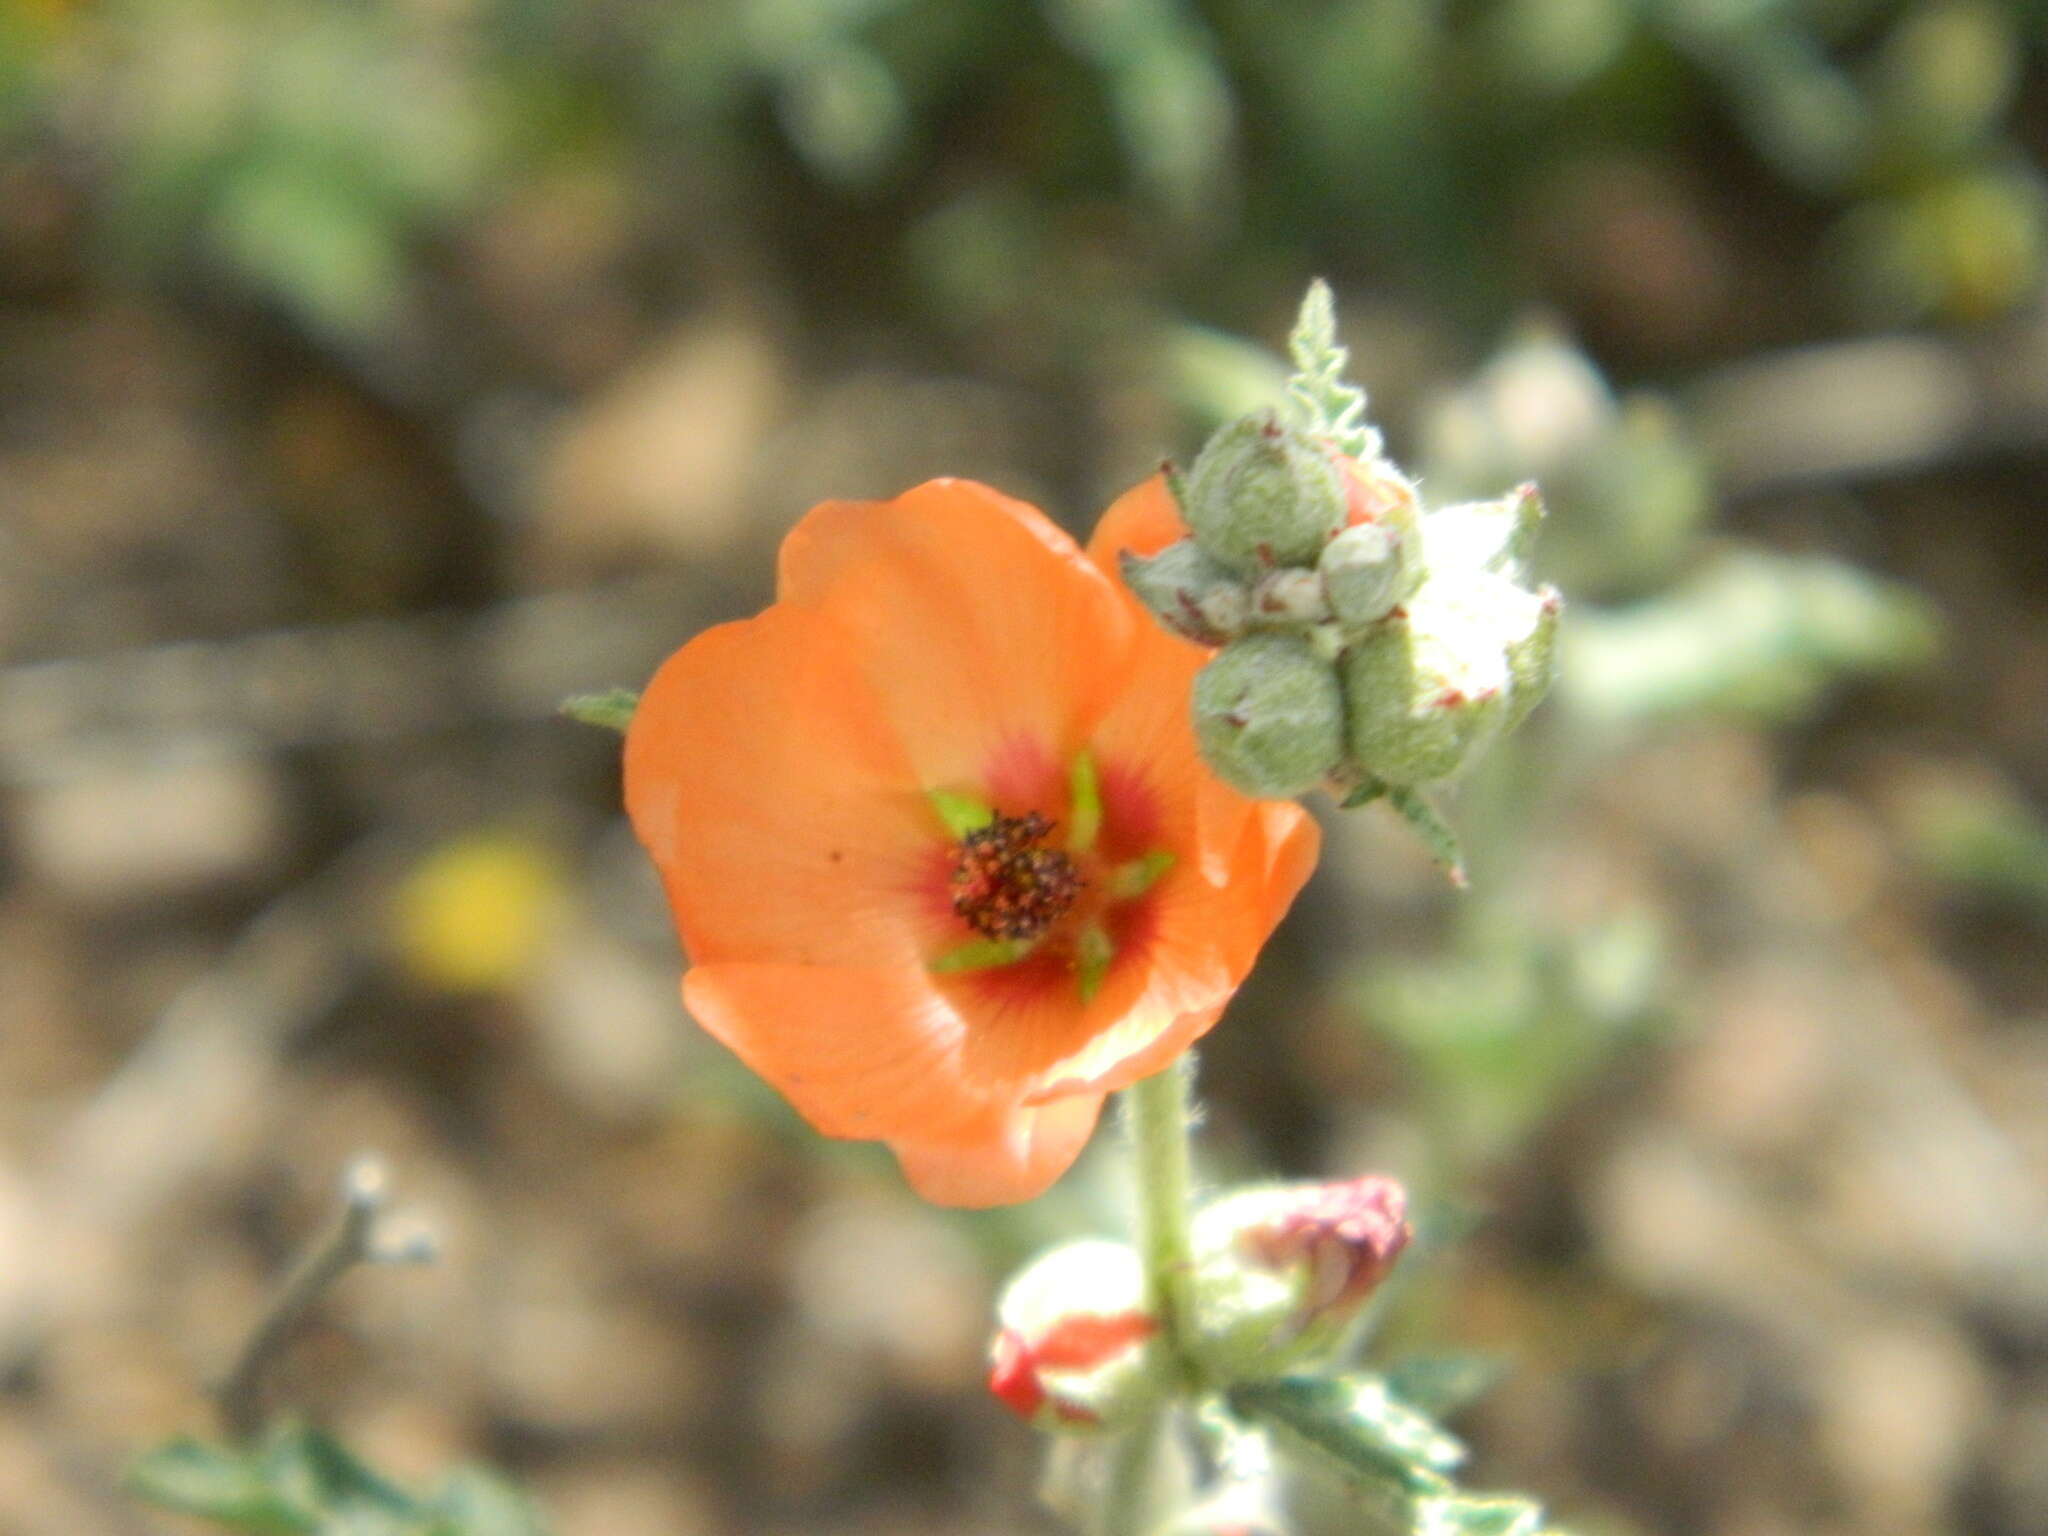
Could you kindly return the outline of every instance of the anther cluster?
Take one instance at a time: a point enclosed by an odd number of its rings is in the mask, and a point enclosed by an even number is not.
[[[959,844],[948,887],[954,912],[978,933],[990,939],[1027,940],[1040,936],[1072,906],[1084,883],[1067,853],[1043,845],[1054,824],[1036,811],[1019,817],[997,815],[989,824],[967,833]]]

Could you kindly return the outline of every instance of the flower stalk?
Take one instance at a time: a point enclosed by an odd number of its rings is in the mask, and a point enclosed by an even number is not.
[[[1177,1371],[1186,1374],[1192,1314],[1193,1255],[1189,1209],[1191,1183],[1189,1145],[1194,1054],[1187,1051],[1166,1068],[1131,1085],[1123,1094],[1137,1180],[1139,1249],[1146,1270],[1148,1308],[1161,1320],[1163,1341]]]
[[[1160,1443],[1168,1415],[1157,1412],[1120,1436],[1106,1448],[1106,1471],[1102,1498],[1090,1536],[1132,1536],[1150,1527],[1154,1489],[1157,1482]]]
[[[1144,1267],[1146,1309],[1160,1321],[1159,1343],[1167,1371],[1188,1389],[1194,1385],[1191,1357],[1193,1255],[1190,1206],[1193,1051],[1186,1051],[1165,1068],[1130,1085],[1121,1095],[1136,1177],[1138,1250]],[[1156,1480],[1159,1444],[1169,1411],[1152,1415],[1122,1435],[1107,1450],[1106,1475],[1094,1536],[1127,1536],[1144,1529]]]

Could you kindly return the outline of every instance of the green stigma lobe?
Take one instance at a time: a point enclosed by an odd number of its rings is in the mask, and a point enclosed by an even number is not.
[[[992,806],[971,796],[950,791],[934,789],[927,791],[927,800],[951,836],[956,840],[992,824],[995,819],[995,812]]]
[[[933,974],[945,975],[999,967],[1011,964],[1026,957],[1035,946],[1033,940],[981,938],[966,942],[938,956],[929,962],[928,969]]]
[[[1096,766],[1091,752],[1083,750],[1074,758],[1070,771],[1068,833],[1068,849],[1073,852],[1086,852],[1093,848],[1101,829],[1102,806]]]
[[[1107,890],[1112,899],[1127,900],[1142,895],[1174,866],[1177,857],[1167,850],[1154,850],[1117,867],[1108,877]]]
[[[1091,924],[1081,932],[1076,941],[1074,961],[1076,985],[1080,999],[1084,1004],[1091,1001],[1099,991],[1114,957],[1114,944],[1105,930],[1098,925]]]

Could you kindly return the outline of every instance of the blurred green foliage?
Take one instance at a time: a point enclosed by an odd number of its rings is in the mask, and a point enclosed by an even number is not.
[[[1906,808],[1910,841],[1920,860],[1941,876],[2048,917],[2048,818],[2006,787],[1943,780],[1924,783]]]
[[[1810,712],[1830,684],[1843,673],[1896,671],[1932,661],[1937,643],[1936,619],[1918,594],[1823,556],[1789,557],[1751,550],[1722,550],[1660,600],[1622,611],[1582,613],[1570,633],[1563,670],[1570,679],[1571,707],[1591,721],[1658,719],[1708,712],[1794,720]]]
[[[1864,322],[1992,315],[2029,293],[2042,268],[2044,182],[2012,126],[2019,86],[2045,35],[2037,9],[1985,0],[1332,0],[1281,7],[1235,0],[697,0],[685,6],[594,0],[485,0],[443,7],[405,0],[15,0],[0,16],[0,132],[58,141],[102,169],[108,241],[144,265],[214,264],[322,326],[356,337],[395,322],[436,242],[486,201],[569,161],[607,167],[684,221],[742,190],[812,182],[819,195],[777,208],[784,236],[810,247],[851,218],[863,246],[840,260],[898,265],[939,318],[960,324],[1051,315],[1073,326],[1133,281],[1250,305],[1274,262],[1362,268],[1427,288],[1448,311],[1491,326],[1531,296],[1530,227],[1580,195],[1580,170],[1622,158],[1663,186],[1709,169],[1722,138],[1775,181],[1809,281]],[[1144,247],[1111,276],[1098,259],[1106,227]]]
[[[385,1479],[324,1431],[287,1423],[270,1433],[259,1447],[237,1448],[180,1438],[148,1451],[129,1469],[129,1487],[140,1500],[249,1536],[545,1536],[545,1527],[524,1497],[494,1473],[473,1467],[456,1471],[430,1496],[418,1496]]]
[[[1581,932],[1544,931],[1493,904],[1469,910],[1448,953],[1381,962],[1366,972],[1362,1000],[1365,1016],[1405,1055],[1416,1084],[1415,1104],[1454,1188],[1507,1153],[1620,1049],[1660,1028],[1670,1016],[1661,994],[1665,940],[1655,920],[1640,912]]]

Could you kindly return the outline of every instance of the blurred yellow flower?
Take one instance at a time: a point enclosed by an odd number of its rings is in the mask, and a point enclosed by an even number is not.
[[[411,975],[430,986],[454,992],[485,992],[505,989],[523,979],[555,923],[563,898],[563,878],[551,854],[538,839],[517,833],[491,830],[457,836],[430,850],[407,875],[392,898],[393,939],[401,963]]]

